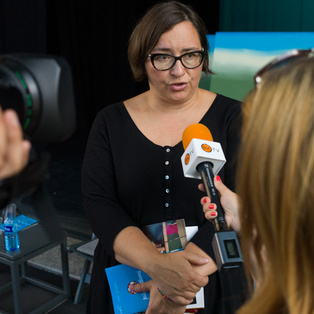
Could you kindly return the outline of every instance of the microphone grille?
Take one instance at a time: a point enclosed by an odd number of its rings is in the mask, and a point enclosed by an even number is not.
[[[182,138],[182,142],[183,144],[184,150],[187,148],[193,138],[202,139],[208,141],[213,141],[213,139],[212,135],[210,131],[205,125],[198,123],[189,126],[184,130]]]

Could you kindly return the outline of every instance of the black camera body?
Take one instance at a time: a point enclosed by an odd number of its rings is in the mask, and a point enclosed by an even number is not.
[[[0,105],[3,110],[10,108],[16,111],[19,117],[25,136],[33,143],[54,143],[63,141],[69,138],[74,132],[76,122],[75,105],[73,87],[71,69],[67,62],[62,57],[42,55],[20,54],[8,54],[6,55],[0,55]]]
[[[10,108],[16,111],[23,129],[23,134],[26,139],[30,140],[32,144],[44,144],[61,142],[67,139],[74,133],[76,121],[75,106],[71,69],[66,61],[61,57],[55,57],[44,55],[16,54],[0,55],[0,105],[3,110]],[[46,152],[40,154],[32,148],[28,165],[17,175],[0,181],[0,207],[4,207],[10,202],[15,202],[23,198],[29,198],[38,219],[44,225],[49,236],[52,240],[59,239],[66,235],[61,227],[44,185],[47,178],[49,156]],[[20,207],[25,211],[24,206]]]

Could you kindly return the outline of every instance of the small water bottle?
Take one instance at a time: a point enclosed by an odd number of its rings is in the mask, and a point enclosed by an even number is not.
[[[16,205],[14,204],[8,204],[5,209],[4,224],[5,242],[6,250],[9,251],[14,251],[18,250],[20,246],[19,242],[19,238],[17,229],[16,214]]]

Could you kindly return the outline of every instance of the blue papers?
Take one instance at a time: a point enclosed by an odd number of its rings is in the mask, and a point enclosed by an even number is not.
[[[26,216],[22,214],[22,215],[17,216],[16,221],[17,219],[17,225],[18,229],[17,230],[18,232],[36,223],[37,221],[37,220]],[[3,223],[0,227],[1,230],[4,230]]]
[[[146,310],[148,306],[149,300],[149,292],[145,292],[141,293],[133,294],[128,291],[128,285],[132,282],[142,283],[150,280],[151,278],[146,274],[140,270],[126,265],[121,264],[113,267],[106,268],[106,272],[112,296],[112,299],[115,313],[124,314],[131,314],[140,312]]]

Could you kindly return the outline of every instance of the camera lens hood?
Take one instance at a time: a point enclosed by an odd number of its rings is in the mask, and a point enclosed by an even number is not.
[[[62,57],[42,55],[18,54],[12,54],[8,55],[0,55],[0,104],[3,109],[11,108],[17,112],[24,132],[25,137],[34,143],[54,143],[63,141],[69,138],[74,132],[76,119],[73,87],[71,70],[69,65]]]

